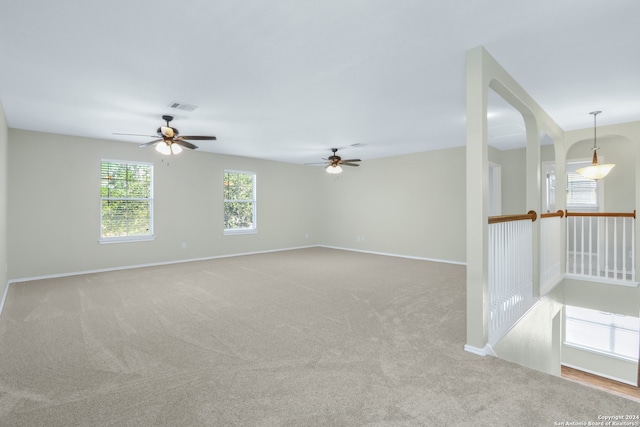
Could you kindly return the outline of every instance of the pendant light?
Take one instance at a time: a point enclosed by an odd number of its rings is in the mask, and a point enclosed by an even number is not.
[[[597,154],[597,150],[600,148],[596,146],[596,116],[602,112],[600,111],[594,111],[589,113],[593,115],[594,119],[594,142],[592,164],[591,166],[584,167],[576,170],[576,172],[580,174],[589,179],[596,180],[603,178],[615,167],[615,164],[598,164]]]
[[[326,169],[327,173],[332,174],[338,174],[342,172],[342,167],[337,164],[335,165],[329,165]]]

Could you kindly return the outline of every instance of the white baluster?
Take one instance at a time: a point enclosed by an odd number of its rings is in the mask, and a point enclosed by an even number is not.
[[[588,273],[589,275],[593,275],[592,262],[593,255],[592,242],[592,217],[588,217],[588,229],[589,249],[588,254],[589,258],[588,263],[589,261],[588,268]]]
[[[609,218],[605,219],[605,245],[604,243],[605,251],[605,277],[609,278],[609,221],[610,223]]]
[[[635,261],[636,254],[635,253],[635,241],[636,243],[635,236],[636,236],[635,231],[635,218],[631,219],[630,218],[631,224],[631,260],[632,264],[631,269],[631,276],[632,274],[631,280],[635,282],[636,278],[635,269],[636,268]]]
[[[597,223],[596,234],[597,238],[596,261],[596,276],[600,278],[601,272],[601,251],[602,245],[600,233],[602,226],[603,220],[607,219],[600,217],[597,219]]]
[[[618,224],[617,218],[613,218],[614,225],[613,236],[614,234],[613,243],[613,278],[617,280],[618,270],[617,246],[617,222]]]
[[[585,261],[584,257],[585,251],[585,247],[584,226],[584,217],[580,217],[581,222],[580,226],[581,232],[581,245],[580,258],[580,262],[581,274],[584,275],[584,269]]]
[[[626,218],[621,218],[622,220],[622,280],[626,280],[627,276],[626,263],[626,257],[627,253],[626,246]]]
[[[573,217],[572,219],[573,225],[573,235],[574,239],[573,244],[573,269],[572,271],[575,275],[577,272],[577,221],[577,217]]]

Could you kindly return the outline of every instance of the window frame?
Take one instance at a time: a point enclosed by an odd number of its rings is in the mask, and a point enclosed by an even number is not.
[[[586,181],[593,181],[595,186],[595,192],[596,200],[595,204],[570,204],[568,199],[569,183],[569,174],[576,174],[575,170],[582,167],[588,166],[592,164],[592,159],[581,158],[579,159],[571,159],[567,160],[565,169],[566,177],[566,192],[565,199],[566,209],[572,212],[602,212],[604,207],[604,182],[601,180],[595,180],[583,179]],[[603,157],[601,160],[604,161]]]
[[[226,235],[253,234],[257,234],[257,173],[250,171],[228,169],[224,169],[223,174],[223,234]],[[252,203],[252,228],[226,228],[225,223],[225,210],[227,202],[240,203]],[[235,174],[252,175],[252,199],[226,199],[225,184],[225,179],[227,174]]]
[[[99,197],[99,213],[100,217],[99,232],[99,243],[104,244],[133,242],[150,241],[155,239],[154,226],[154,164],[149,162],[109,159],[101,159],[99,164],[100,174],[100,188],[102,188],[102,169],[104,163],[110,163],[124,165],[129,165],[148,166],[150,173],[150,193],[148,198],[118,198]],[[149,202],[149,234],[139,235],[115,236],[103,236],[103,201],[109,199],[128,200],[137,201],[144,200]]]
[[[541,183],[542,203],[542,211],[547,213],[556,212],[556,191],[557,187],[556,166],[555,160],[551,161],[546,161],[542,162],[542,169],[541,178],[545,181]]]

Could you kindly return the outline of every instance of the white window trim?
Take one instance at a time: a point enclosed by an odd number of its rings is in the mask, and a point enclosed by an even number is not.
[[[113,244],[117,243],[138,242],[151,241],[155,240],[155,235],[149,236],[133,236],[113,237],[105,238],[103,237],[99,238],[99,244]]]
[[[597,211],[592,212],[604,212],[604,180],[597,180]],[[591,158],[575,158],[566,160],[565,174],[567,176],[569,168],[567,165],[577,163],[584,163],[591,164],[592,160]],[[565,175],[564,183],[565,192],[567,191],[568,185],[567,179]],[[604,165],[604,157],[599,157],[599,163]],[[592,210],[585,209],[581,209],[575,210],[572,211],[582,211],[591,212]],[[566,194],[565,197],[565,203],[567,207],[567,210],[571,210],[566,199]],[[556,175],[556,192],[558,186],[557,177]]]
[[[223,233],[225,235],[236,235],[257,234],[258,232],[256,228],[253,228],[249,229],[225,229]]]
[[[501,183],[501,165],[497,163],[489,162],[488,189],[488,216],[498,216],[502,214],[501,206],[502,202]]]
[[[257,229],[257,172],[239,170],[225,169],[223,172],[223,183],[224,181],[224,174],[229,173],[244,174],[248,174],[253,175],[253,199],[249,200],[236,200],[243,202],[252,202],[252,206],[253,210],[252,214],[253,218],[253,228],[233,229],[224,229],[223,232],[224,235],[238,235],[257,234],[258,230]],[[227,201],[224,197],[224,184],[223,187],[223,211],[224,209],[224,205]],[[223,223],[224,225],[224,218]]]
[[[556,211],[556,194],[558,186],[558,180],[556,174],[556,163],[554,159],[553,161],[546,161],[542,162],[542,170],[541,177],[544,182],[541,182],[542,204],[543,213],[544,212],[548,213]],[[549,194],[549,181],[551,175],[553,176],[554,188],[554,195]]]
[[[149,200],[150,202],[150,235],[138,236],[126,236],[104,237],[102,235],[102,202],[103,198],[99,196],[99,206],[98,210],[100,215],[99,244],[103,244],[126,243],[151,241],[155,240],[154,223],[154,164],[150,162],[134,161],[111,159],[101,159],[99,163],[99,168],[101,168],[102,163],[106,162],[109,163],[144,165],[151,167],[151,183],[150,187],[151,196]]]

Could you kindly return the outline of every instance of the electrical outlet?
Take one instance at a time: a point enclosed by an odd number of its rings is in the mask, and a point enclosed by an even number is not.
[[[181,249],[187,249],[187,243],[183,242],[181,245]]]

